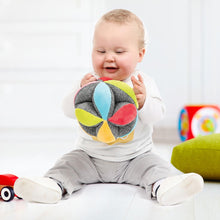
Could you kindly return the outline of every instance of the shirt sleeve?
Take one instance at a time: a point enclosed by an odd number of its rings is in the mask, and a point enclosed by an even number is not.
[[[75,112],[74,103],[74,99],[76,94],[79,90],[81,88],[80,86],[81,80],[76,80],[73,84],[73,88],[71,92],[63,99],[62,105],[62,109],[65,115],[68,117],[76,119]],[[93,74],[97,79],[99,78],[98,75],[93,72],[90,73]]]
[[[165,106],[160,95],[160,93],[158,88],[154,80],[150,77],[144,74],[140,74],[143,76],[146,89],[146,99],[144,105],[140,111],[139,109],[139,116],[141,121],[145,124],[153,124],[157,122],[163,118],[165,113]]]
[[[77,92],[80,88],[80,81],[76,81],[73,86],[73,88],[71,92],[65,97],[64,98],[62,102],[62,109],[65,115],[68,117],[76,119],[75,113],[74,102],[74,98]]]

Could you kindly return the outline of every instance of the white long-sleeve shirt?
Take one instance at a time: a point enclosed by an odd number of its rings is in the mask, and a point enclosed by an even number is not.
[[[165,107],[163,103],[158,89],[153,79],[145,74],[144,74],[137,71],[132,75],[136,76],[140,73],[143,77],[146,89],[146,100],[144,105],[141,110],[138,111],[138,120],[134,132],[132,140],[126,143],[117,142],[111,145],[101,142],[95,140],[90,136],[84,132],[79,125],[79,135],[76,141],[76,148],[84,151],[90,156],[101,159],[111,161],[123,161],[131,159],[141,154],[151,150],[153,144],[152,141],[153,124],[158,121],[163,117],[165,111]],[[80,82],[76,82],[72,92],[63,100],[63,110],[66,116],[76,119],[74,106],[73,101],[76,93],[80,87]],[[127,78],[129,79],[123,81],[132,87],[131,77]],[[123,139],[127,139],[124,136]],[[97,78],[99,77],[95,75]]]

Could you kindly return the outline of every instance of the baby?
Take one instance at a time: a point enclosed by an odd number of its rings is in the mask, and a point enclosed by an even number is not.
[[[64,198],[70,196],[73,192],[82,188],[85,184],[100,183],[123,183],[135,185],[144,188],[149,199],[156,199],[162,205],[172,205],[183,202],[202,190],[204,182],[200,175],[193,173],[175,175],[171,170],[169,164],[151,151],[153,146],[152,139],[153,125],[163,117],[165,110],[160,94],[156,85],[151,77],[136,70],[137,64],[141,62],[145,53],[145,36],[143,25],[141,21],[136,15],[129,11],[120,9],[116,9],[109,12],[102,16],[95,27],[93,42],[92,60],[94,73],[89,73],[85,75],[68,96],[64,99],[63,106],[64,113],[71,118],[75,118],[73,102],[76,91],[81,87],[102,77],[107,77],[116,80],[122,81],[133,87],[139,105],[138,114],[138,119],[133,136],[122,140],[118,139],[113,144],[107,144],[94,140],[79,127],[79,136],[76,142],[76,149],[65,155],[48,171],[44,177],[36,178],[19,178],[16,182],[14,188],[16,194],[24,200],[45,203],[55,203]]]

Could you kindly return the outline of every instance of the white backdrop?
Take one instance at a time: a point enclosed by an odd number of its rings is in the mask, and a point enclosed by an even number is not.
[[[219,0],[135,0],[44,0],[0,0],[0,140],[36,138],[71,138],[74,130],[74,122],[63,115],[60,106],[62,99],[71,88],[73,81],[91,70],[91,61],[90,57],[93,28],[96,21],[103,13],[114,8],[125,8],[133,11],[142,19],[149,33],[149,41],[145,58],[139,68],[155,78],[167,107],[166,118],[155,126],[160,129],[176,131],[179,111],[186,104],[198,104],[205,103],[220,104],[219,92],[220,70],[218,63],[220,47],[219,11],[220,5]]]

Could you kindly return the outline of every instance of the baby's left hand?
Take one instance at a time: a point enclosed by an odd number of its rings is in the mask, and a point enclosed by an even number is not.
[[[139,73],[138,75],[138,79],[137,79],[133,76],[132,75],[131,80],[133,85],[133,89],[137,99],[139,106],[138,110],[140,110],[143,106],[145,102],[146,96],[146,89],[144,83],[144,81],[141,75]]]

